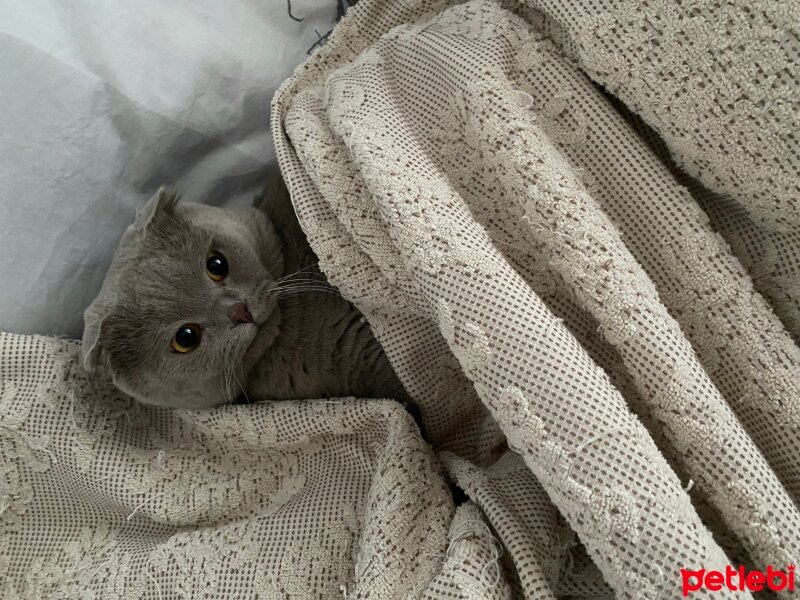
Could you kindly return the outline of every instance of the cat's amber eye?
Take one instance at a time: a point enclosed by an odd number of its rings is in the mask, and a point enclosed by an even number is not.
[[[229,269],[227,260],[220,252],[213,251],[208,254],[206,262],[206,270],[209,278],[216,282],[221,282],[228,275]]]
[[[188,323],[181,326],[175,333],[171,342],[172,351],[179,353],[187,353],[192,351],[200,344],[201,338],[201,328],[197,325]]]

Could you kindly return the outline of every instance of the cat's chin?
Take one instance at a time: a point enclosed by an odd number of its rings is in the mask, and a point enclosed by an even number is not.
[[[242,358],[243,373],[247,377],[260,358],[264,355],[267,349],[273,344],[279,333],[279,328],[281,320],[280,310],[275,305],[268,314],[261,320],[256,318],[255,332]]]

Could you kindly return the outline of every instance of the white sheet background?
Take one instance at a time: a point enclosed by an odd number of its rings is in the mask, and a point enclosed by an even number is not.
[[[176,185],[188,200],[227,205],[247,203],[258,189],[263,166],[274,157],[268,126],[269,102],[277,86],[305,59],[308,48],[335,23],[336,0],[293,0],[293,15],[305,18],[300,24],[288,17],[285,0],[170,0],[116,0],[110,3],[87,0],[0,0],[0,241],[4,253],[0,263],[0,330],[80,337],[83,311],[96,293],[120,234],[133,218],[134,210],[162,184]]]

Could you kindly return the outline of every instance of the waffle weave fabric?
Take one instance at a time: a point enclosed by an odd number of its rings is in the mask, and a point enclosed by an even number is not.
[[[449,469],[473,481],[495,460],[484,406],[620,598],[679,594],[679,568],[694,564],[714,568],[739,559],[760,566],[794,564],[800,556],[800,364],[797,293],[800,274],[798,99],[798,8],[785,3],[555,1],[383,2],[366,2],[336,31],[330,44],[286,82],[272,103],[277,152],[298,214],[328,276],[365,312],[409,391],[419,400],[435,448],[450,450]],[[548,550],[537,562],[543,574],[556,554]]]
[[[392,400],[349,399],[257,404],[194,413],[143,407],[81,371],[74,342],[0,333],[0,598],[281,599],[676,598],[681,596],[681,568],[724,570],[727,564],[782,568],[800,562],[800,214],[798,210],[798,11],[790,2],[551,0],[507,1],[361,0],[318,51],[286,82],[273,100],[272,123],[277,155],[301,223],[329,279],[364,312],[424,418],[430,444],[421,441],[412,419]],[[748,592],[698,590],[693,597],[748,598]],[[459,486],[469,499],[455,504],[447,484]]]

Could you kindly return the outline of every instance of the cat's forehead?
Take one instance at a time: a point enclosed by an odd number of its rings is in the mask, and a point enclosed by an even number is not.
[[[132,302],[147,302],[151,297],[165,303],[164,308],[168,309],[176,297],[174,290],[179,289],[196,294],[202,292],[202,288],[196,285],[197,273],[202,270],[206,255],[212,243],[208,232],[179,217],[163,220],[127,242],[127,247],[120,249],[125,258],[119,264],[118,292]]]
[[[139,239],[138,255],[141,261],[156,261],[161,257],[175,260],[187,256],[193,251],[207,249],[211,242],[211,233],[189,220],[174,214],[167,219],[163,219],[154,226],[147,229]]]

